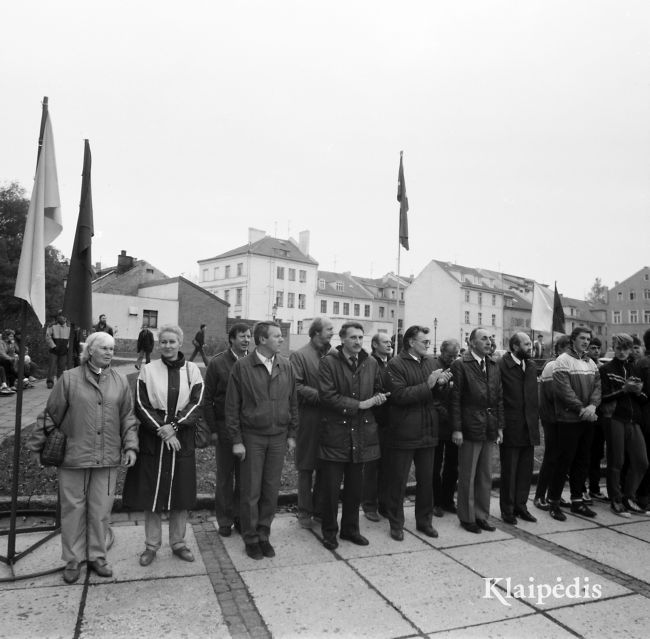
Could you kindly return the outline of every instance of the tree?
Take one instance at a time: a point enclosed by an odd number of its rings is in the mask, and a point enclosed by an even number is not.
[[[602,284],[602,281],[600,277],[596,277],[594,282],[590,290],[587,294],[586,299],[590,302],[594,304],[607,304],[607,297],[608,287]]]
[[[19,328],[21,301],[13,296],[23,240],[24,230],[30,201],[25,196],[25,190],[16,182],[12,182],[7,185],[0,185],[0,328]],[[54,316],[63,303],[64,289],[64,280],[67,276],[68,265],[63,255],[52,246],[47,246],[45,253],[46,289],[46,310],[48,318]],[[43,357],[46,352],[42,330],[34,314],[29,312],[26,329],[27,341],[32,357],[38,361],[44,361]]]

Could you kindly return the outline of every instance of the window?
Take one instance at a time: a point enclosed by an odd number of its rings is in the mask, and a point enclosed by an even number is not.
[[[571,312],[569,313],[571,317],[575,316],[575,308],[571,307],[570,307],[569,311]]]
[[[622,301],[623,297],[623,293],[622,291],[618,291],[617,294],[617,299],[618,301]]]
[[[202,279],[203,281],[207,281],[209,277],[208,272],[209,274],[209,269],[206,268],[202,270]]]
[[[464,323],[466,324],[470,324],[469,311],[465,311],[464,316]]]
[[[496,295],[492,295],[492,305],[495,306],[496,306]]]
[[[287,307],[290,308],[294,308],[295,304],[295,293],[291,292],[290,291],[287,295]]]
[[[305,309],[306,303],[306,295],[304,294],[299,294],[298,297],[298,308],[301,309]]]
[[[321,300],[320,305],[320,312],[324,314],[328,313],[327,312],[327,300]]]
[[[491,324],[492,326],[496,326],[496,315],[494,314],[492,314],[491,319]]]
[[[306,282],[307,278],[306,270],[299,270],[299,282],[304,283]]]
[[[360,314],[360,304],[354,304],[354,316],[358,317]]]
[[[276,305],[279,309],[280,308],[284,306],[284,292],[282,291],[276,291]]]
[[[482,325],[482,313],[479,312],[477,316],[478,326]]]
[[[297,334],[301,334],[303,330],[303,321],[299,320],[298,322],[297,320]]]
[[[395,290],[391,289],[391,298],[395,300],[396,294]]]
[[[318,284],[318,288],[322,290],[325,289],[325,280],[323,279],[319,279]]]
[[[231,269],[230,265],[226,265],[228,266],[225,266],[225,278],[230,278],[230,273]]]
[[[468,303],[470,302],[470,291],[466,290],[465,293],[465,302]]]
[[[143,325],[152,328],[157,328],[158,322],[158,311],[154,310],[143,310]]]
[[[276,274],[277,279],[282,280],[286,279],[285,278],[285,268],[283,267],[278,266],[276,270],[277,276]]]
[[[214,267],[213,275],[213,279],[218,279],[219,273],[219,267]]]
[[[636,299],[636,293],[634,290],[630,290],[629,293],[629,300],[632,301]]]
[[[620,324],[621,322],[621,312],[619,311],[613,311],[613,319],[612,317],[613,324]]]
[[[393,309],[392,308],[390,312],[391,318],[392,319],[394,319],[395,315],[395,310]]]
[[[291,281],[295,281],[296,275],[296,269],[292,268],[289,268],[288,271],[288,280]]]
[[[382,319],[384,318],[385,314],[385,307],[381,306],[379,308],[379,318]]]
[[[481,305],[482,305],[482,294],[480,291],[478,294],[478,304]],[[479,323],[480,325],[480,320]]]
[[[336,302],[333,302],[333,314],[337,315],[340,311],[339,312],[339,307],[340,303],[338,301],[334,301]]]
[[[385,293],[383,288],[379,288],[378,291],[379,298],[380,297],[385,298]]]
[[[401,301],[404,301],[404,292],[402,291],[400,291],[400,297]]]
[[[644,276],[644,280],[647,281],[650,279],[650,275],[647,273],[645,273]]]
[[[630,310],[629,313],[629,319],[630,323],[634,324],[638,323],[638,310]]]
[[[597,333],[598,335],[602,335],[602,327],[603,326],[599,325],[597,327]]]
[[[364,305],[364,317],[370,317],[370,305]]]
[[[237,263],[236,270],[238,278],[239,277],[243,275],[243,263]]]
[[[240,306],[241,306],[242,302],[242,288],[237,288],[236,291],[236,300],[235,305]]]
[[[650,310],[644,310],[644,323],[646,324],[650,324]]]
[[[224,292],[224,301],[229,302],[230,300],[230,291],[229,289],[225,289]]]
[[[336,289],[339,293],[340,292],[344,291],[344,287],[343,282],[337,281],[336,284]]]
[[[349,315],[350,313],[350,307],[349,303],[345,303],[344,301],[343,306],[343,314],[345,315]]]
[[[644,300],[650,300],[650,289],[644,289]]]

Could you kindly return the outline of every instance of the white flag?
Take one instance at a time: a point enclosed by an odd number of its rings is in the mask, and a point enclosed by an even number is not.
[[[53,136],[49,112],[46,115],[42,146],[37,165],[36,175],[26,222],[20,259],[15,288],[15,296],[24,299],[33,309],[41,324],[45,324],[46,317],[45,306],[45,248],[62,232],[62,222]]]
[[[553,323],[553,314],[554,292],[548,288],[535,283],[534,286],[531,317],[531,327],[533,330],[550,331]]]

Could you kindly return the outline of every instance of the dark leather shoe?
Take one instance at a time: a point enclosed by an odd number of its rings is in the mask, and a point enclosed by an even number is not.
[[[464,522],[460,522],[461,527],[465,529],[467,531],[472,533],[479,534],[481,533],[481,530],[477,524],[473,522]]]
[[[404,534],[402,529],[391,528],[390,531],[390,535],[392,539],[396,541],[400,541],[400,542],[404,540]]]
[[[63,578],[66,584],[71,584],[77,582],[80,576],[80,569],[79,564],[75,561],[69,561],[66,565],[63,574]]]
[[[438,517],[440,517],[439,518],[444,516],[444,512],[442,508],[439,506],[434,506],[433,511],[433,516]]]
[[[109,578],[113,576],[112,570],[104,558],[99,558],[88,562],[88,566],[98,575],[105,578]]]
[[[476,522],[476,524],[480,529],[485,531],[492,532],[496,530],[496,527],[490,524],[487,520],[483,519],[478,519],[477,517]]]
[[[182,548],[172,549],[173,554],[180,558],[181,560],[189,562],[193,562],[195,559],[193,553],[186,547],[180,547]]]
[[[335,536],[330,535],[323,537],[322,543],[325,548],[329,550],[334,550],[339,547],[338,546],[338,542]]]
[[[425,526],[416,526],[417,531],[418,531],[429,537],[433,538],[437,538],[439,536],[437,531],[433,526],[429,525]]]
[[[252,559],[259,560],[263,559],[264,555],[261,548],[259,543],[255,542],[256,543],[249,543],[245,544],[245,550],[247,555]]]
[[[566,521],[566,515],[562,511],[559,503],[551,503],[550,505],[549,512],[550,516],[556,520],[561,521]]]
[[[370,521],[375,522],[379,522],[380,518],[377,512],[373,511],[364,511],[364,516]]]
[[[140,556],[139,561],[140,565],[144,567],[148,566],[152,563],[156,556],[156,550],[146,549]]]
[[[512,514],[508,514],[502,513],[501,516],[502,521],[507,524],[513,525],[517,525],[517,518]]]
[[[516,514],[521,520],[533,523],[537,522],[537,518],[530,513],[527,509],[520,509],[516,511]]]
[[[597,513],[592,510],[583,502],[574,502],[571,506],[571,513],[578,514],[587,517],[591,518],[596,517]]]
[[[219,526],[218,530],[218,534],[223,537],[229,537],[231,536],[232,530],[231,526]]]
[[[274,548],[268,540],[258,542],[261,550],[264,557],[270,558],[275,557],[276,554]]]
[[[453,503],[449,503],[451,504],[446,504],[442,505],[442,509],[447,512],[454,514],[457,514],[457,508],[455,504]]]
[[[369,545],[368,539],[358,533],[346,534],[341,532],[339,536],[342,540],[346,540],[351,542],[356,545],[365,546]]]

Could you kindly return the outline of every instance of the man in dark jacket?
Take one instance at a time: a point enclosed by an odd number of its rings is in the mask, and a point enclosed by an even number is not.
[[[108,326],[106,316],[107,315],[103,314],[99,316],[99,320],[97,324],[93,326],[94,332],[105,332],[114,337],[114,332],[113,328],[109,325]]]
[[[239,459],[232,453],[232,441],[226,429],[225,420],[225,405],[226,393],[232,367],[237,360],[247,355],[251,337],[250,327],[243,323],[234,323],[230,329],[228,335],[230,348],[216,355],[209,363],[205,379],[204,414],[211,431],[216,437],[215,453],[216,457],[215,509],[218,526],[218,531],[221,536],[230,536],[233,524],[240,531],[239,503],[240,499],[240,480]]]
[[[319,369],[319,396],[322,408],[319,454],[321,472],[323,545],[331,551],[337,547],[339,489],[343,479],[342,512],[340,538],[359,545],[368,545],[368,540],[359,533],[359,508],[362,496],[362,475],[363,463],[379,458],[379,443],[376,423],[372,408],[386,401],[376,360],[363,351],[363,326],[357,322],[346,322],[339,331],[342,345],[321,359]]]
[[[241,495],[240,504],[241,529],[247,555],[255,560],[275,556],[275,552],[269,540],[271,524],[275,515],[282,471],[287,445],[290,451],[295,448],[295,437],[298,424],[298,409],[295,377],[290,362],[279,354],[283,339],[280,326],[274,322],[264,321],[255,325],[253,333],[256,349],[249,355],[238,360],[233,365],[226,393],[225,413],[226,427],[233,443],[232,451],[240,460]]]
[[[437,517],[443,517],[443,510],[455,514],[457,510],[454,501],[454,497],[458,475],[458,447],[452,443],[451,438],[452,431],[449,413],[451,395],[452,379],[447,384],[438,388],[438,393],[434,400],[438,416],[438,443],[435,449],[433,469],[433,485],[434,503],[433,514]],[[435,359],[434,370],[440,369],[444,371],[450,370],[450,366],[458,357],[460,346],[459,342],[453,338],[442,342],[440,349],[440,355]]]
[[[451,372],[440,369],[434,370],[435,360],[426,353],[431,342],[428,338],[429,328],[415,325],[408,328],[404,334],[402,351],[388,365],[390,384],[390,423],[387,439],[389,476],[388,481],[388,513],[391,537],[398,542],[403,540],[404,513],[403,504],[411,463],[415,464],[416,486],[415,517],[417,530],[429,537],[439,536],[431,523],[433,507],[433,462],[438,433],[438,414],[433,400],[439,386],[445,386],[451,378]]]
[[[390,401],[387,402],[373,409],[378,428],[380,455],[379,459],[365,463],[363,470],[363,485],[362,506],[366,519],[375,522],[381,521],[379,515],[388,516],[386,508],[387,488],[387,454],[385,443],[389,422]],[[377,362],[379,369],[383,388],[387,390],[389,383],[389,378],[387,366],[393,351],[391,338],[385,333],[376,333],[371,340],[372,356]]]
[[[517,524],[517,516],[528,522],[536,522],[536,518],[529,512],[526,504],[532,481],[534,458],[534,446],[540,443],[539,433],[538,394],[536,365],[530,359],[532,346],[530,338],[523,332],[515,333],[510,339],[508,352],[498,362],[503,390],[504,422],[503,441],[500,448],[501,475],[500,498],[501,516],[504,522],[513,525]]]
[[[70,328],[66,321],[62,311],[58,311],[55,322],[46,329],[46,341],[49,351],[49,363],[47,377],[47,388],[52,388],[54,384],[54,377],[60,378],[67,367],[68,354],[70,335]]]
[[[310,342],[290,355],[290,359],[296,378],[297,391],[299,404],[299,424],[297,433],[295,463],[298,474],[298,520],[302,528],[310,528],[312,524],[312,516],[320,514],[318,503],[319,480],[317,468],[318,439],[320,424],[320,404],[318,396],[318,375],[320,359],[330,351],[330,342],[334,332],[333,324],[328,318],[314,318],[309,330]]]
[[[645,356],[637,360],[635,364],[634,375],[638,377],[642,383],[642,391],[646,396],[650,398],[650,328],[645,331],[643,337],[645,352]],[[645,474],[637,490],[637,502],[639,506],[646,509],[650,509],[650,469],[648,469]],[[650,401],[642,405],[641,423],[640,423],[648,456],[650,457]]]
[[[136,348],[138,352],[138,356],[135,367],[139,370],[144,358],[146,364],[150,363],[151,356],[154,346],[154,335],[147,325],[143,324],[137,339],[137,344]]]
[[[501,443],[503,436],[503,403],[500,373],[497,365],[489,356],[491,349],[490,336],[485,329],[476,328],[470,334],[468,351],[451,365],[453,380],[451,400],[452,441],[459,447],[459,477],[457,510],[461,526],[469,532],[494,531],[495,527],[487,521],[489,514],[491,483],[492,453],[494,442]]]
[[[200,354],[205,366],[207,367],[209,362],[204,352],[205,336],[206,324],[201,324],[199,330],[196,334],[192,342],[194,350],[188,361],[193,361],[197,354]]]

